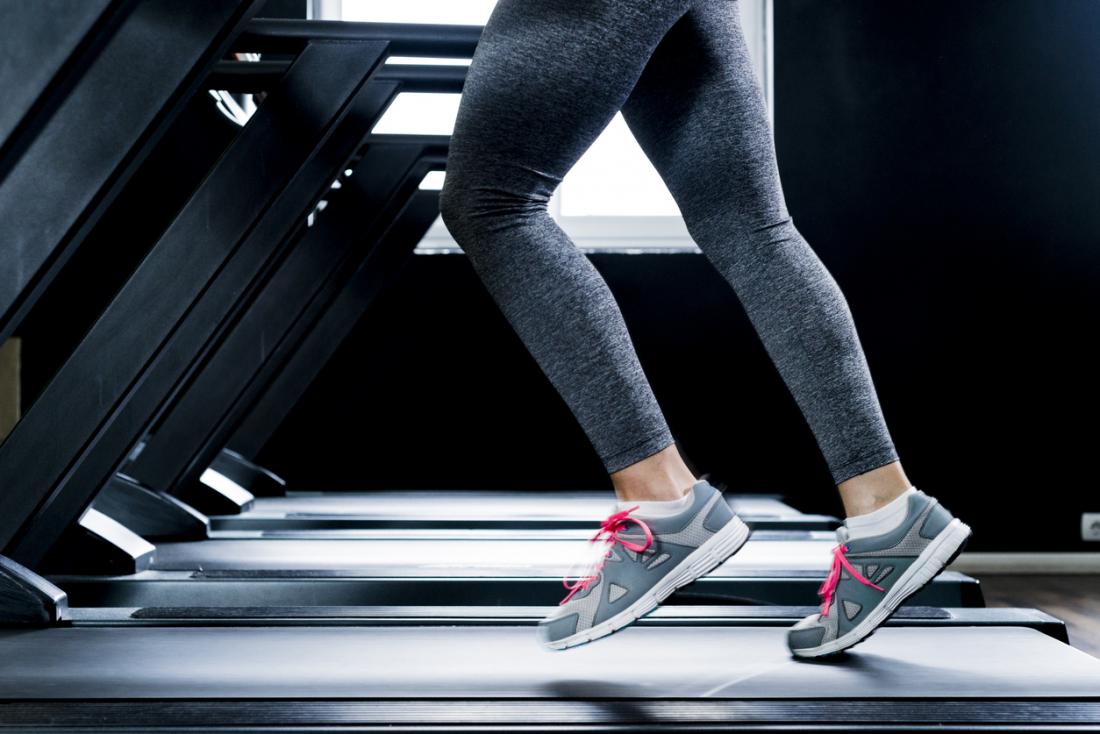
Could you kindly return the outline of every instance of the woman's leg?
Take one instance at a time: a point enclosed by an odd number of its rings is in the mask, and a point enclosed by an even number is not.
[[[848,305],[835,280],[794,226],[784,202],[765,105],[740,28],[739,9],[736,0],[701,0],[671,28],[659,45],[622,110],[629,127],[673,194],[694,240],[735,291],[763,343],[815,435],[835,482],[843,487],[846,504],[869,512],[877,501],[887,502],[908,488],[882,414]]]
[[[692,4],[686,0],[500,0],[486,25],[468,73],[451,142],[441,206],[443,219],[500,309],[582,426],[624,499],[678,499],[696,481],[677,453],[673,438],[636,355],[620,310],[602,277],[548,214],[547,203],[564,176],[619,110],[664,34]]]
[[[815,657],[837,653],[868,637],[902,603],[942,570],[970,535],[970,529],[930,497],[908,485],[884,421],[848,305],[832,277],[795,228],[785,206],[763,102],[739,26],[735,1],[701,0],[668,31],[623,109],[624,117],[677,200],[693,238],[735,290],[764,345],[812,429],[850,515],[839,532],[832,569],[822,587],[822,608],[789,630],[788,647],[796,657]]]

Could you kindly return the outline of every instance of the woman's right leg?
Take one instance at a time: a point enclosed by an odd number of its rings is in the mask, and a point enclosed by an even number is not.
[[[693,3],[687,0],[500,0],[486,25],[467,76],[452,138],[441,202],[443,220],[504,315],[580,423],[624,499],[671,499],[680,497],[695,480],[678,455],[670,431],[645,376],[618,307],[604,280],[548,214],[547,202],[563,177],[619,110],[664,34]]]

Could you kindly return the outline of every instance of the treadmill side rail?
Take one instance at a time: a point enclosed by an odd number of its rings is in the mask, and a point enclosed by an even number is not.
[[[75,524],[66,530],[43,562],[43,568],[52,573],[133,574],[151,569],[156,548],[128,528],[112,518],[90,507]]]
[[[286,481],[275,473],[263,467],[256,464],[237,452],[229,449],[223,449],[208,467],[231,479],[238,485],[247,490],[255,496],[286,496]]]
[[[0,555],[0,625],[9,626],[46,626],[69,619],[67,596],[61,589],[11,559]]]
[[[98,494],[92,505],[94,509],[120,523],[147,540],[197,540],[207,538],[209,534],[210,522],[207,516],[172,496],[162,492],[157,492],[122,474],[116,474]]]

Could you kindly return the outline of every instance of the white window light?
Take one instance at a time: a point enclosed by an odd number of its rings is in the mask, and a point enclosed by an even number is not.
[[[643,249],[650,248],[695,249],[675,203],[664,184],[632,136],[619,113],[566,176],[549,203],[549,211],[566,233],[582,248]],[[491,14],[496,0],[314,0],[312,17],[352,21],[461,24],[484,24]],[[374,128],[374,133],[448,135],[452,131],[460,94],[400,94]],[[742,24],[755,67],[764,88],[770,113],[772,106],[772,0],[741,0]],[[456,245],[440,219],[435,220],[417,251],[455,251]],[[469,60],[392,57],[386,63],[428,63],[469,64]],[[429,188],[435,188],[443,174],[437,171]]]
[[[318,17],[351,21],[485,25],[497,0],[321,0]]]

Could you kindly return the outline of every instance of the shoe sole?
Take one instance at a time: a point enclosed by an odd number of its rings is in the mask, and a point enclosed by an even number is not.
[[[838,653],[851,647],[867,638],[907,599],[919,591],[956,558],[971,535],[971,528],[956,518],[922,551],[918,558],[887,593],[880,604],[859,624],[844,635],[830,642],[816,647],[791,650],[792,654],[801,658],[815,658]]]
[[[543,647],[553,650],[562,650],[580,645],[604,637],[624,628],[653,610],[676,590],[691,583],[714,569],[739,550],[749,538],[750,529],[736,514],[726,525],[690,554],[677,566],[660,579],[649,591],[627,608],[599,624],[565,638],[553,641],[542,641]]]

